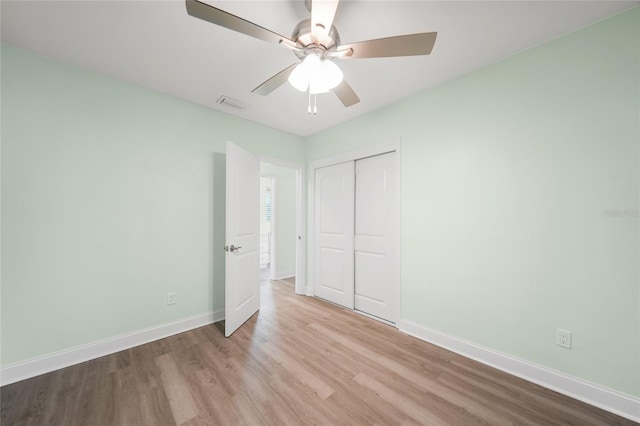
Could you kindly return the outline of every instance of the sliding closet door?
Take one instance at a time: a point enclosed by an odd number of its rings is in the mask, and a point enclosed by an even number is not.
[[[395,154],[394,152],[355,161],[355,304],[355,309],[395,323],[397,312],[397,286],[395,282],[396,238],[397,211]]]
[[[315,174],[315,295],[319,297],[343,306],[353,309],[354,305],[354,264],[353,260],[354,212],[354,161],[344,163],[316,169]]]

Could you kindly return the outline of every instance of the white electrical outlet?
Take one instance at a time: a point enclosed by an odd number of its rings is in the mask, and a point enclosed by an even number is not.
[[[563,347],[570,349],[571,347],[571,331],[559,329],[557,329],[556,332],[556,344]]]
[[[176,293],[168,293],[167,296],[167,305],[172,305],[176,303],[175,294]]]

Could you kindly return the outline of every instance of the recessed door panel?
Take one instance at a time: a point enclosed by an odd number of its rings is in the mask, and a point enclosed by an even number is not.
[[[386,294],[385,287],[389,285],[388,268],[386,264],[388,260],[386,255],[359,251],[355,253],[355,268],[357,272],[355,283],[355,289],[356,297],[368,301],[380,304],[384,304],[386,299]],[[360,306],[358,309],[368,312]]]
[[[332,248],[322,247],[319,254],[319,267],[319,285],[327,290],[343,294],[347,291],[344,286],[346,284],[343,279],[344,273],[344,267],[345,257],[344,250]]]
[[[319,231],[321,235],[326,236],[334,235],[340,237],[344,236],[345,229],[348,225],[344,220],[344,212],[340,206],[343,206],[350,201],[346,199],[349,193],[344,186],[350,184],[349,179],[343,175],[325,175],[321,174],[319,185],[319,196],[322,201],[319,213]]]
[[[245,251],[243,246],[240,253],[235,254],[238,271],[238,280],[243,283],[250,282],[255,279],[255,274],[254,270],[256,264],[259,260],[255,250],[247,250]],[[256,297],[259,290],[256,286],[240,285],[237,290],[236,296],[233,301],[236,311]]]
[[[387,175],[387,171],[384,164],[374,164],[363,167],[361,164],[360,170],[356,169],[357,177],[356,193],[361,206],[366,206],[367,208],[356,209],[355,234],[359,236],[364,236],[384,238],[388,208],[385,208],[386,197],[384,196],[388,179]]]

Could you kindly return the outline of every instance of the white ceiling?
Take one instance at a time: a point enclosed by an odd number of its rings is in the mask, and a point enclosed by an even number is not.
[[[266,98],[250,91],[268,78],[298,60],[291,51],[206,22],[187,15],[184,1],[2,1],[1,5],[1,37],[3,42],[29,50],[106,75],[301,136],[307,136],[465,74],[636,5],[637,1],[364,1],[342,0],[334,22],[344,44],[352,42],[403,34],[437,31],[438,37],[432,55],[400,58],[343,60],[338,62],[348,82],[360,97],[361,103],[346,109],[332,93],[318,95],[318,116],[307,115],[307,96],[286,83]],[[289,37],[296,24],[309,16],[303,0],[289,1],[223,1],[206,0],[210,4]],[[222,94],[247,102],[248,107],[241,111],[215,103]]]

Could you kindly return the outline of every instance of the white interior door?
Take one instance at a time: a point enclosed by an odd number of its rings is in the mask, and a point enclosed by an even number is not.
[[[394,152],[355,161],[355,232],[354,245],[355,277],[355,309],[395,323],[397,300],[395,277],[396,223],[396,187],[395,154]]]
[[[225,336],[229,336],[260,308],[260,285],[259,260],[260,224],[259,220],[260,202],[260,165],[258,157],[228,141],[226,147],[226,228],[225,285]]]
[[[353,309],[354,305],[354,264],[353,259],[354,211],[354,161],[343,163],[316,169],[315,174],[315,295],[319,297],[343,306]]]

